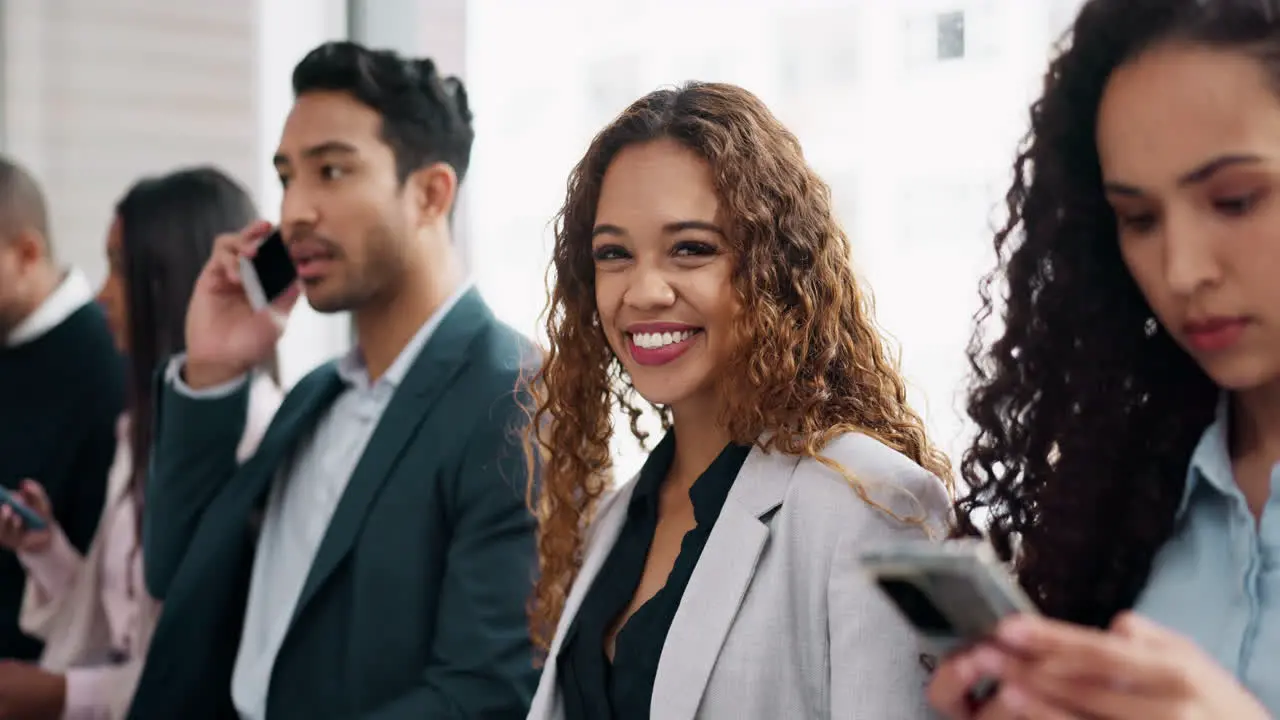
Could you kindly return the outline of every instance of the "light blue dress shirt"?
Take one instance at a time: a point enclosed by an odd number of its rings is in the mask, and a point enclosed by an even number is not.
[[[1174,535],[1157,554],[1149,580],[1134,609],[1140,614],[1190,638],[1243,683],[1276,717],[1280,717],[1280,463],[1271,469],[1271,495],[1257,523],[1235,481],[1228,443],[1228,402],[1220,402],[1216,421],[1207,428],[1192,455]]]

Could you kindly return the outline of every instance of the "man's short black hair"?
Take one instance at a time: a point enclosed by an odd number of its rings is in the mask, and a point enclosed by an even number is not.
[[[382,119],[382,137],[395,154],[398,178],[402,183],[412,173],[434,162],[445,162],[453,168],[460,182],[467,172],[474,135],[465,87],[459,78],[439,75],[433,60],[404,58],[391,51],[371,50],[352,41],[324,43],[306,55],[293,70],[292,84],[295,97],[314,91],[336,91],[348,93],[358,101],[378,112]]]

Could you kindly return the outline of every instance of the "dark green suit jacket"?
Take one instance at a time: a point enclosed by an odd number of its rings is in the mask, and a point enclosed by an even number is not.
[[[473,289],[448,313],[402,381],[362,456],[319,547],[270,678],[266,716],[271,720],[475,718],[524,718],[537,680],[524,612],[536,569],[535,522],[524,506],[525,464],[518,438],[524,418],[517,401],[517,380],[535,362],[532,345],[494,318]],[[279,469],[344,387],[332,363],[308,375],[288,394],[254,456],[238,468],[234,455],[246,415],[247,391],[219,400],[192,400],[167,387],[161,392],[144,530],[147,587],[165,603],[129,717],[137,720],[235,718],[230,692],[264,501]]]

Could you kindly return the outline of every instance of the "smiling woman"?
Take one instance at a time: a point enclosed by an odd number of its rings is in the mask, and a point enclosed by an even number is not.
[[[732,288],[733,256],[725,231],[717,225],[719,205],[709,164],[692,150],[674,140],[664,139],[621,149],[604,174],[592,237],[596,303],[604,335],[638,393],[652,404],[681,411],[682,420],[714,428],[719,410],[713,381],[717,369],[728,365],[733,348],[732,327],[738,305]]]
[[[530,385],[535,399],[529,449],[542,455],[542,474],[530,488],[539,518],[540,575],[534,603],[533,632],[550,652],[530,717],[538,720],[590,718],[925,717],[919,648],[911,631],[861,574],[856,555],[865,546],[939,531],[947,509],[948,462],[926,439],[919,417],[907,406],[902,379],[883,346],[850,265],[849,241],[832,215],[829,189],[805,162],[797,141],[755,96],[733,85],[697,83],[648,94],[600,133],[573,173],[557,226],[547,331],[551,341],[547,361]],[[637,438],[641,402],[659,411],[667,432],[632,483],[611,487],[612,409],[625,409]]]

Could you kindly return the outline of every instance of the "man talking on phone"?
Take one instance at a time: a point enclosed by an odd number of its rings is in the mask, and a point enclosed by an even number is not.
[[[450,218],[472,146],[471,116],[462,82],[440,76],[430,60],[410,60],[345,42],[324,44],[306,56],[293,71],[294,100],[274,160],[284,190],[279,231],[297,269],[298,283],[258,311],[247,300],[239,264],[272,230],[265,222],[219,240],[190,300],[185,356],[173,359],[163,380],[147,501],[144,545],[147,585],[165,607],[129,717],[270,719],[523,718],[537,680],[523,612],[535,571],[534,521],[522,501],[527,472],[517,433],[524,417],[514,388],[536,356],[530,343],[496,320],[467,281],[450,235]],[[234,453],[247,402],[246,374],[270,355],[299,290],[318,312],[352,312],[359,347],[303,379],[291,390],[253,457],[237,468]]]

